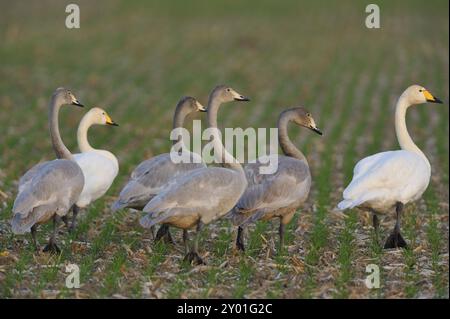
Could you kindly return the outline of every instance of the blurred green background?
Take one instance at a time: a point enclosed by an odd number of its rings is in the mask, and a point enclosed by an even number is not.
[[[182,95],[192,95],[206,105],[209,91],[217,84],[225,83],[253,100],[249,103],[222,107],[218,123],[224,127],[274,127],[280,111],[289,106],[302,105],[308,108],[325,134],[322,138],[294,127],[290,135],[309,158],[315,179],[310,200],[324,210],[334,207],[345,184],[350,180],[352,168],[358,159],[371,153],[397,147],[393,124],[393,110],[397,98],[410,84],[420,84],[445,101],[444,105],[421,105],[407,115],[410,132],[429,157],[433,167],[433,179],[429,197],[434,202],[447,204],[439,212],[444,219],[439,234],[448,244],[448,218],[448,145],[449,29],[448,0],[377,1],[381,11],[381,29],[369,29],[365,27],[367,1],[270,1],[266,0],[254,1],[112,1],[0,1],[0,188],[4,205],[0,209],[0,217],[6,230],[18,178],[37,161],[54,158],[47,131],[47,107],[52,91],[61,85],[70,88],[85,105],[104,107],[120,127],[95,127],[90,130],[89,138],[94,146],[112,151],[120,159],[120,173],[107,197],[100,200],[107,207],[128,177],[131,170],[143,159],[167,151],[170,145],[168,138],[174,106]],[[76,127],[86,110],[64,107],[60,119],[63,139],[71,150],[76,151]],[[81,11],[81,29],[67,29],[65,7],[73,2],[77,3]],[[340,246],[330,245],[329,250],[338,251]],[[447,260],[442,273],[448,268],[448,245]],[[5,239],[0,247],[9,247]],[[448,275],[443,282],[448,285]]]

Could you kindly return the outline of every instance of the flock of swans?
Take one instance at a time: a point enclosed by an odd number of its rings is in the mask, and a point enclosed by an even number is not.
[[[278,141],[284,155],[266,155],[278,157],[278,170],[272,174],[260,174],[259,167],[268,160],[260,158],[243,166],[223,147],[217,127],[217,115],[222,104],[233,102],[244,102],[250,100],[226,85],[213,88],[206,108],[193,97],[184,97],[177,103],[173,120],[173,128],[183,127],[185,119],[192,112],[207,112],[208,127],[216,128],[213,140],[216,157],[222,160],[222,167],[208,166],[201,159],[187,163],[174,163],[168,152],[145,160],[134,169],[129,180],[112,206],[113,211],[130,208],[144,212],[139,224],[145,228],[150,228],[154,239],[173,242],[169,227],[182,228],[186,261],[197,264],[204,263],[198,252],[199,234],[204,226],[223,218],[228,218],[237,228],[236,248],[244,250],[244,231],[246,226],[259,220],[279,219],[279,248],[283,247],[285,227],[308,197],[312,179],[307,159],[288,137],[289,122],[304,127],[322,135],[310,113],[304,107],[295,107],[283,111],[278,118]],[[50,135],[56,159],[35,165],[22,176],[19,182],[18,193],[14,203],[11,223],[13,234],[31,233],[34,246],[37,251],[36,230],[39,225],[53,220],[53,231],[44,251],[59,253],[56,237],[59,222],[63,221],[71,232],[75,228],[78,212],[105,194],[118,174],[119,168],[118,160],[111,152],[93,148],[88,141],[88,128],[93,125],[117,125],[105,111],[99,108],[93,108],[85,114],[79,125],[77,136],[80,153],[72,154],[64,144],[60,135],[58,123],[59,110],[64,105],[83,106],[69,89],[59,88],[52,95],[49,107]],[[378,235],[378,216],[395,210],[396,221],[394,229],[386,241],[384,248],[406,247],[406,243],[400,232],[400,217],[405,205],[420,198],[430,182],[431,168],[429,161],[408,134],[405,117],[409,106],[428,102],[443,103],[422,86],[412,85],[404,91],[398,100],[395,113],[395,130],[401,149],[378,153],[360,160],[355,167],[352,181],[343,192],[343,200],[336,206],[341,210],[356,208],[373,213],[373,225]],[[191,244],[187,230],[195,228],[195,238]],[[155,228],[157,224],[162,225],[155,235]],[[187,151],[187,156],[201,156]],[[72,216],[69,226],[68,214],[71,210]]]

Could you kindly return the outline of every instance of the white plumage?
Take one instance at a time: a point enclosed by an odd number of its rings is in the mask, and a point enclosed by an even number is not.
[[[380,213],[384,213],[393,207],[399,201],[405,204],[419,199],[428,186],[431,173],[430,165],[423,157],[413,152],[404,150],[379,153],[365,158],[358,162],[355,167],[353,179],[343,193],[344,200],[338,204],[338,208],[343,209],[358,207],[370,208]]]
[[[115,157],[111,152],[97,150],[96,151],[74,154],[74,158],[76,162],[80,167],[83,173],[85,180],[84,186],[80,196],[76,203],[79,208],[85,207],[105,194],[110,187],[118,173],[119,168],[117,159]]]
[[[400,233],[400,218],[404,205],[419,199],[427,188],[431,177],[431,165],[424,154],[411,139],[406,126],[406,111],[410,106],[427,102],[436,103],[443,103],[420,85],[413,85],[404,91],[397,102],[395,114],[395,126],[396,134],[401,150],[378,153],[363,159],[356,164],[353,174],[353,179],[343,193],[343,200],[338,204],[338,208],[342,210],[355,207],[370,211],[374,214],[374,226],[377,232],[378,220],[376,215],[386,213],[395,207],[396,211],[396,223],[393,231],[385,244],[384,248],[405,247],[406,243]]]
[[[97,199],[103,196],[110,187],[118,173],[119,169],[118,159],[110,152],[105,150],[94,149],[89,143],[87,139],[87,132],[90,127],[95,124],[100,125],[117,125],[103,109],[99,108],[93,108],[87,112],[80,122],[77,134],[78,143],[81,153],[74,154],[74,159],[81,169],[83,173],[85,180],[84,186],[80,196],[76,203],[79,208],[84,208]]]

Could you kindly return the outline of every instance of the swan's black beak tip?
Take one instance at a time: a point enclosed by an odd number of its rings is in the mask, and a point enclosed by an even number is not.
[[[82,105],[77,99],[76,101],[72,102],[72,106],[73,105],[80,107],[84,107],[83,103]]]
[[[434,97],[434,98],[433,100],[429,99],[427,99],[427,102],[434,103],[443,104],[443,101],[438,98]]]
[[[322,136],[323,134],[323,132],[319,129],[316,127],[311,127],[310,129],[316,133]]]
[[[117,126],[118,128],[119,124],[115,122],[110,122],[112,123],[107,123],[112,126]]]
[[[247,102],[250,101],[250,98],[241,95],[240,97],[236,98],[235,97],[235,101],[243,101]]]

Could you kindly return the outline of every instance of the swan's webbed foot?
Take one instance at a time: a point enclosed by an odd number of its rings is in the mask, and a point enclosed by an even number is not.
[[[60,254],[61,252],[60,248],[57,245],[54,241],[50,240],[48,244],[44,247],[43,252],[47,252],[51,254]]]
[[[206,264],[203,260],[198,254],[197,252],[191,251],[184,257],[184,261],[187,262],[188,262],[193,265],[202,265]]]
[[[156,235],[155,240],[157,242],[161,240],[163,240],[165,243],[174,244],[174,241],[169,230],[169,226],[167,225],[162,225],[159,229]]]
[[[394,228],[391,234],[386,241],[385,246],[384,244],[384,249],[395,248],[404,248],[408,247],[406,242],[403,238],[400,233],[400,217],[404,207],[403,203],[397,201],[396,206],[396,223]]]
[[[407,246],[407,244],[400,233],[401,232],[393,232],[388,238],[385,243],[384,248],[384,249],[397,248],[406,248]]]

